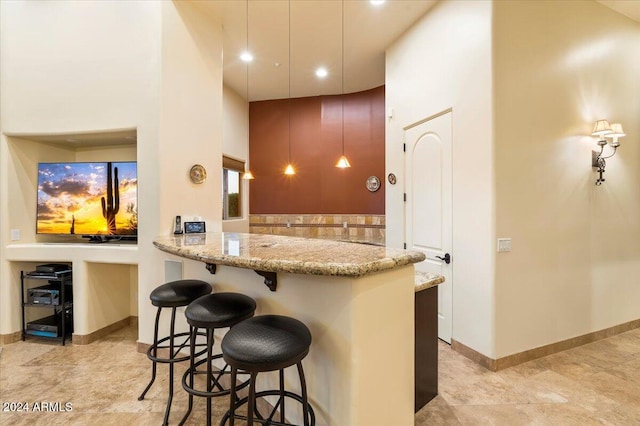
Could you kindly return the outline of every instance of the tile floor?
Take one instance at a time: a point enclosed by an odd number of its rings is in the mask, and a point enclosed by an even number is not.
[[[640,425],[640,328],[599,342],[533,361],[495,373],[487,370],[454,352],[445,344],[440,344],[440,395],[416,414],[415,425],[603,425]],[[145,355],[136,352],[136,327],[127,327],[89,345],[68,345],[64,347],[30,340],[4,346],[0,356],[0,402],[30,402],[29,412],[11,413],[0,411],[0,425],[158,425],[162,424],[166,387],[166,367],[159,367],[159,383],[155,384],[143,402],[136,399],[149,378],[150,365]],[[176,393],[170,423],[177,424],[185,409],[187,398],[176,381]],[[34,402],[71,403],[71,411],[45,412],[41,403],[40,411],[34,411]],[[204,400],[197,398],[194,412],[187,425],[204,425]],[[215,425],[226,408],[226,400],[214,404]],[[178,367],[178,376],[184,371],[184,367]]]

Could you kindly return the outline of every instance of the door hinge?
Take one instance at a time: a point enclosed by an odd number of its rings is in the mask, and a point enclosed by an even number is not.
[[[407,195],[405,192],[403,195],[403,201],[406,202],[407,200]]]
[[[407,249],[407,245],[405,242],[403,246],[404,246],[404,249]]]
[[[406,143],[403,143],[403,152],[406,152]]]

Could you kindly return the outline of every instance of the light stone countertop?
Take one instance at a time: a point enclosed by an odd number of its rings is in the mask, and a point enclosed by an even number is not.
[[[443,276],[432,273],[419,271],[415,271],[415,293],[438,285],[444,283],[445,279]]]
[[[378,272],[390,270],[421,261],[426,258],[422,252],[389,248],[377,246],[319,239],[313,239],[263,234],[213,232],[204,234],[185,234],[174,236],[158,237],[153,244],[160,250],[186,258],[212,264],[237,267],[270,272],[285,272],[299,274],[351,277],[359,277]]]

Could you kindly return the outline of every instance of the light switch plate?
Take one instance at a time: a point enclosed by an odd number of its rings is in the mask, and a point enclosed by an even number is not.
[[[510,252],[511,250],[511,238],[498,238],[497,241],[497,251],[500,252]]]
[[[21,234],[20,229],[11,229],[11,240],[14,241],[19,241],[21,238]]]

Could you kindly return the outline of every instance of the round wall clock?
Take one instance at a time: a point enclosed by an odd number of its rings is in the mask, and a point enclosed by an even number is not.
[[[192,182],[196,184],[200,184],[204,182],[206,179],[206,172],[205,168],[201,165],[199,164],[195,164],[197,165],[192,166],[189,173],[190,178]]]
[[[366,188],[371,192],[373,192],[377,191],[380,187],[380,181],[378,177],[374,176],[370,176],[366,181]]]

